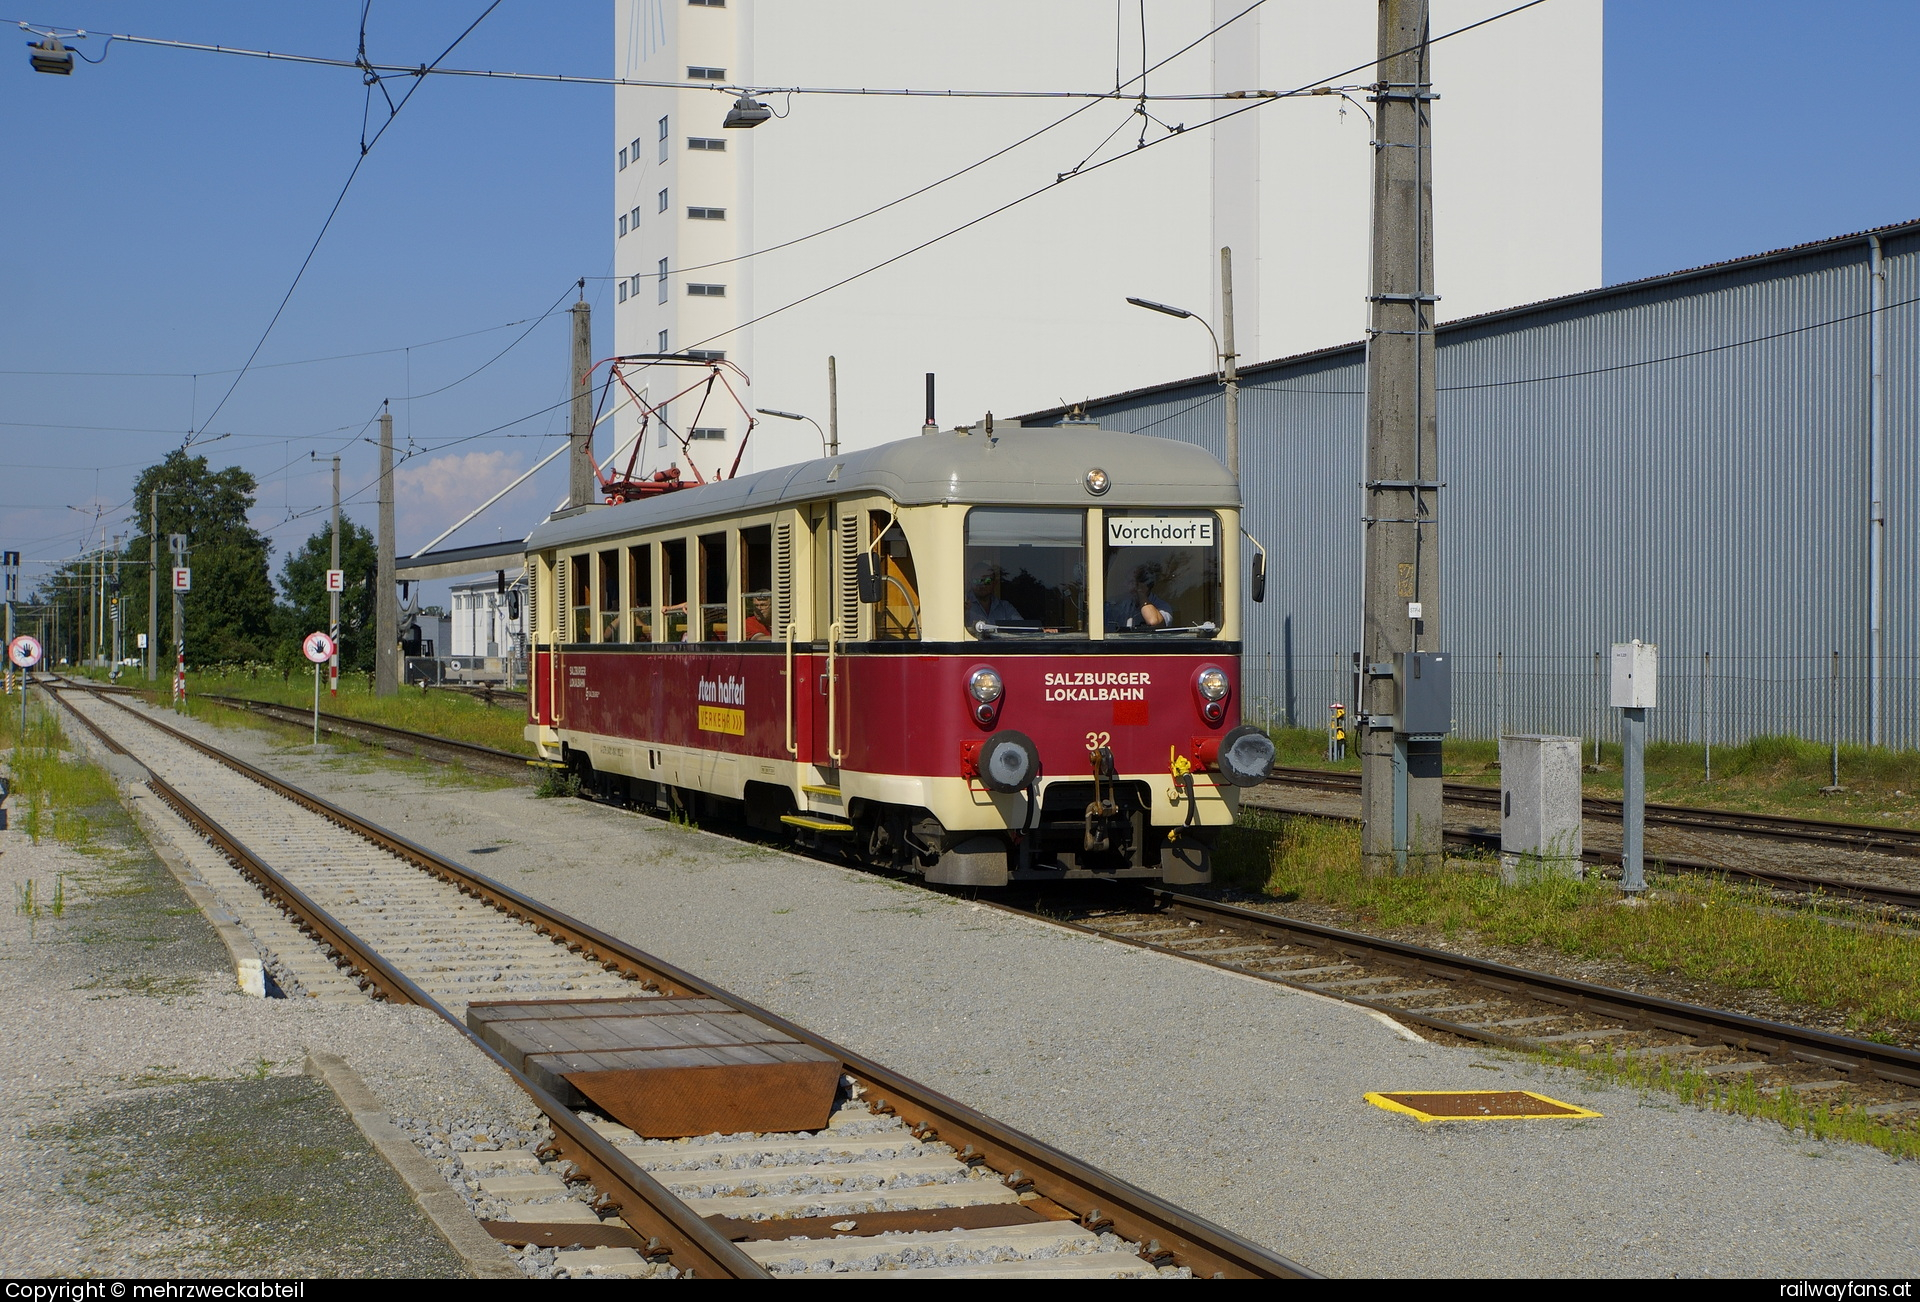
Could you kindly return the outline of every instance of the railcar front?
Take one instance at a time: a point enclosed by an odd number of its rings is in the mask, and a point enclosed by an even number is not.
[[[998,434],[979,428],[940,433],[549,522],[528,540],[536,642],[528,737],[604,794],[670,810],[718,803],[751,824],[941,882],[993,886],[1020,879],[1126,875],[1188,884],[1208,879],[1213,838],[1237,814],[1238,788],[1264,778],[1274,754],[1268,737],[1239,723],[1240,546],[1237,488],[1216,460],[1193,446],[1082,425],[1022,429],[1002,421]]]

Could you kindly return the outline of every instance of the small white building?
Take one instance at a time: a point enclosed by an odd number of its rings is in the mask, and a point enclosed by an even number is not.
[[[460,663],[460,667],[473,670],[502,669],[504,665],[486,663],[525,657],[525,639],[517,591],[523,571],[505,571],[504,593],[499,575],[451,583],[451,628],[443,653]]]

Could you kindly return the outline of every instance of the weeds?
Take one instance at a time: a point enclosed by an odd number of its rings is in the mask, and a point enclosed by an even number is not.
[[[1502,886],[1493,859],[1451,859],[1445,871],[1409,876],[1368,876],[1361,870],[1358,827],[1324,820],[1252,815],[1222,839],[1216,878],[1273,897],[1304,899],[1338,907],[1377,929],[1425,928],[1451,938],[1467,932],[1499,946],[1544,948],[1582,959],[1615,959],[1733,989],[1766,991],[1786,1002],[1841,1012],[1855,1034],[1920,1024],[1920,942],[1896,930],[1848,925],[1856,916],[1816,905],[1783,911],[1764,890],[1709,878],[1653,876],[1653,896],[1644,908],[1619,909],[1617,885],[1607,880],[1551,877],[1516,886]]]
[[[1580,1070],[1595,1078],[1616,1082],[1650,1093],[1662,1093],[1694,1105],[1756,1119],[1768,1120],[1815,1138],[1865,1144],[1901,1158],[1920,1158],[1920,1131],[1891,1124],[1842,1099],[1835,1102],[1811,1100],[1790,1089],[1762,1093],[1749,1074],[1731,1082],[1661,1060],[1657,1066],[1645,1060],[1607,1052],[1583,1055],[1568,1047],[1537,1051],[1533,1056],[1543,1064]]]
[[[581,780],[577,774],[558,768],[548,768],[532,793],[537,798],[568,798],[580,796]]]
[[[31,878],[16,886],[16,915],[32,917],[49,916],[60,917],[64,915],[66,904],[64,876],[56,876],[54,891],[49,899],[38,889],[36,881]]]

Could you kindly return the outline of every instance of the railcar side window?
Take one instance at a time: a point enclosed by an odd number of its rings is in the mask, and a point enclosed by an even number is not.
[[[772,609],[773,567],[772,526],[763,525],[740,529],[740,560],[742,600],[742,624],[740,641],[770,641],[774,622]]]
[[[593,619],[592,598],[592,558],[589,553],[573,556],[569,567],[573,590],[570,596],[571,620],[570,631],[576,641],[587,642],[592,640]]]
[[[1086,512],[1075,510],[980,507],[970,511],[966,522],[964,619],[969,635],[985,638],[1079,638],[1087,635]]]
[[[620,643],[620,583],[619,567],[620,557],[617,551],[600,552],[598,558],[599,612],[596,640],[605,643]]]
[[[1105,593],[1104,636],[1212,638],[1218,634],[1223,608],[1220,529],[1217,517],[1210,513],[1107,512],[1105,519],[1104,560]]]
[[[699,580],[701,595],[697,635],[688,639],[702,641],[725,641],[728,633],[728,589],[729,575],[726,553],[726,536],[723,532],[699,536],[700,571]]]
[[[873,555],[876,571],[882,578],[882,597],[875,614],[875,636],[882,640],[920,640],[920,604],[915,567],[907,537],[897,523],[889,523],[886,513],[870,513],[874,545]]]
[[[689,639],[688,598],[689,594],[687,540],[683,538],[665,540],[660,544],[661,552],[664,640],[668,642],[682,642]]]
[[[636,643],[653,641],[653,612],[651,546],[643,544],[628,548],[628,598],[631,640]]]

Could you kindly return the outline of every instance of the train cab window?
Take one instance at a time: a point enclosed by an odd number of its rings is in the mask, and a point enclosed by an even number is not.
[[[651,546],[644,544],[628,548],[628,599],[630,627],[630,640],[635,643],[652,642],[654,633],[653,624],[652,573]]]
[[[964,619],[968,635],[983,638],[1082,638],[1088,633],[1086,566],[1086,512],[1075,510],[978,507],[968,512],[964,561]]]
[[[882,581],[882,595],[875,614],[875,637],[881,640],[920,640],[920,604],[915,567],[908,539],[898,524],[882,513],[872,513],[874,566]]]
[[[663,541],[660,545],[662,590],[663,640],[669,642],[689,641],[688,597],[689,585],[687,539],[680,538]]]
[[[572,557],[569,567],[572,591],[570,595],[571,619],[570,627],[572,638],[578,642],[592,641],[593,618],[592,595],[593,580],[592,557],[588,553]]]
[[[700,588],[699,617],[696,636],[690,636],[689,640],[708,641],[725,641],[728,633],[728,596],[729,572],[727,561],[727,536],[723,533],[700,535],[698,541],[700,568],[699,580]]]
[[[767,641],[771,639],[774,621],[772,612],[773,560],[772,526],[764,525],[740,529],[740,578],[742,597],[742,624],[738,641]]]
[[[604,643],[617,643],[621,641],[620,628],[620,580],[619,567],[620,557],[618,551],[605,551],[598,554],[598,615],[595,640]]]
[[[1211,638],[1217,635],[1222,620],[1223,594],[1219,521],[1212,513],[1106,513],[1103,572],[1105,580],[1104,635],[1110,638],[1141,637]]]

